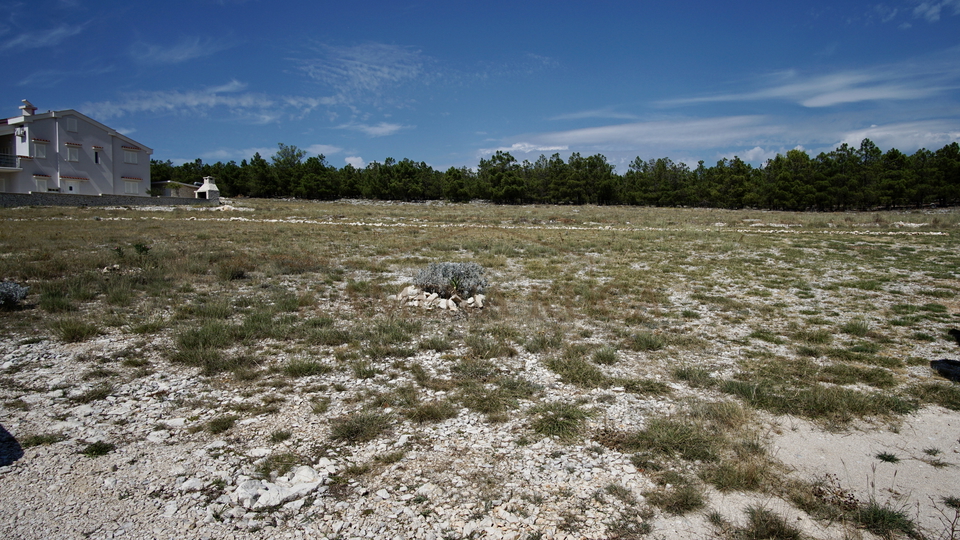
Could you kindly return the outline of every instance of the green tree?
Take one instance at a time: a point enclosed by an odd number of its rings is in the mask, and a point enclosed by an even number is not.
[[[257,151],[251,159],[244,171],[245,182],[248,187],[250,196],[255,197],[274,197],[280,195],[278,178],[275,169],[265,160],[264,160]]]
[[[459,168],[451,167],[444,173],[443,180],[443,197],[447,200],[453,202],[468,202],[471,197],[468,189],[467,180],[470,171],[465,167]]]
[[[524,190],[519,165],[513,156],[506,152],[498,151],[489,160],[481,159],[478,174],[482,184],[486,186],[489,191],[489,196],[493,201],[501,203],[519,203],[524,195]]]

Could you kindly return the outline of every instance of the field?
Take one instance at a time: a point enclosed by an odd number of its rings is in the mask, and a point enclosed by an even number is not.
[[[4,506],[14,537],[40,538],[43,530],[80,531],[87,537],[227,537],[290,536],[438,538],[784,538],[960,538],[960,385],[936,376],[928,362],[960,355],[947,329],[960,327],[960,212],[956,209],[867,213],[793,213],[651,208],[299,202],[248,199],[218,209],[30,208],[0,210],[0,278],[31,287],[20,306],[0,310],[0,420],[20,458],[0,471],[0,500],[22,499],[37,476],[65,470],[52,487],[27,496],[26,512]],[[387,299],[409,285],[419,270],[434,262],[476,262],[489,282],[483,308],[427,309]],[[319,485],[303,496],[258,506],[243,487],[297,486],[294,472],[304,464],[320,475]],[[797,449],[809,440],[817,459]]]

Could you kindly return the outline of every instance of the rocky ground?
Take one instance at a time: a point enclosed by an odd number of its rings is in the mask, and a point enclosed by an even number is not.
[[[598,497],[608,485],[620,485],[636,496],[651,484],[627,459],[588,442],[572,446],[548,439],[519,445],[525,430],[515,422],[491,424],[470,411],[430,427],[407,425],[344,456],[326,448],[325,455],[276,479],[254,479],[257,461],[307,441],[325,440],[329,426],[293,386],[277,392],[286,400],[280,412],[248,417],[220,436],[190,429],[224,414],[225,405],[244,400],[234,391],[198,377],[194,371],[173,365],[117,387],[107,398],[80,405],[74,398],[94,385],[82,385],[69,393],[56,387],[82,379],[91,358],[133,353],[123,341],[105,337],[81,344],[64,345],[47,341],[26,344],[4,343],[1,364],[24,393],[19,399],[25,404],[3,420],[4,428],[22,441],[25,434],[57,433],[63,441],[24,448],[22,457],[0,469],[0,492],[6,531],[9,538],[302,538],[426,538],[467,537],[478,531],[492,538],[524,538],[541,533],[548,538],[604,538],[611,519],[621,519],[627,504],[612,496]],[[379,469],[371,479],[331,485],[329,478],[348,467],[373,461]],[[626,394],[619,411],[608,410],[607,421],[631,422],[637,408],[659,408]],[[117,447],[97,458],[82,454],[85,448],[99,441],[109,441]],[[380,383],[343,376],[331,381],[357,390]],[[280,429],[292,432],[288,440],[271,444],[270,434]],[[429,368],[440,360],[437,354],[416,358]],[[556,376],[531,364],[547,382]],[[575,515],[577,531],[561,530]],[[530,359],[512,358],[517,370]],[[565,504],[544,504],[560,494]]]
[[[315,413],[303,390],[318,381],[307,379],[277,390],[284,403],[278,412],[249,415],[221,434],[196,429],[246,400],[236,389],[155,357],[156,372],[117,386],[107,398],[80,404],[76,398],[96,385],[76,385],[95,358],[112,358],[116,366],[126,355],[150,353],[113,336],[78,344],[25,340],[3,343],[0,354],[8,391],[13,384],[23,405],[8,411],[2,423],[7,433],[5,464],[0,470],[0,501],[6,538],[604,538],[628,537],[647,521],[655,538],[708,537],[713,531],[702,515],[683,517],[646,514],[634,509],[653,482],[626,457],[587,439],[571,446],[552,439],[525,441],[528,431],[517,419],[495,424],[466,409],[454,418],[427,427],[409,423],[348,453],[332,447],[314,449],[309,465],[298,465],[282,476],[259,478],[256,467],[267,458],[327,439],[330,424]],[[804,475],[834,474],[864,496],[907,492],[930,530],[948,526],[926,501],[956,492],[960,414],[931,406],[895,431],[830,433],[797,419],[772,420],[781,427],[769,435],[780,459]],[[843,537],[839,529],[810,520],[776,497],[712,493],[712,506],[731,516],[753,501],[793,515],[817,538]],[[622,393],[608,401],[601,422],[629,427],[671,405]],[[522,353],[506,366],[580,398],[592,399],[556,381],[556,376]],[[324,383],[345,385],[342,396],[387,382],[334,375]],[[911,460],[903,466],[877,463],[873,457],[885,448],[903,455],[906,448]],[[63,440],[16,450],[33,434],[51,434]],[[359,465],[375,468],[362,477],[340,484],[345,469]],[[90,444],[103,441],[115,446],[99,457],[88,456]],[[416,358],[428,369],[438,368],[442,361],[436,353]],[[351,408],[351,404],[334,399],[330,413]],[[288,440],[270,441],[277,430],[289,431]],[[924,448],[939,448],[940,456],[924,456]]]
[[[845,520],[813,519],[772,484],[821,481],[817,497],[872,501],[901,510],[919,526],[915,538],[957,538],[960,498],[960,412],[929,404],[906,416],[836,425],[750,409],[750,432],[773,464],[760,489],[720,491],[699,476],[708,466],[695,460],[661,459],[669,471],[657,470],[604,438],[611,433],[633,433],[696,402],[735,402],[736,397],[674,375],[677,365],[703,366],[714,379],[731,379],[752,358],[784,363],[815,354],[827,366],[824,341],[842,352],[883,340],[883,357],[899,362],[888,370],[899,391],[939,379],[922,361],[945,356],[944,328],[960,309],[955,295],[928,297],[932,271],[897,269],[883,286],[870,282],[924,244],[883,244],[879,267],[843,261],[822,267],[805,254],[832,255],[833,244],[808,252],[776,243],[750,261],[756,274],[741,275],[740,264],[721,271],[710,265],[740,251],[741,244],[675,258],[667,233],[629,245],[622,275],[670,266],[671,282],[620,299],[611,294],[586,307],[591,290],[615,279],[603,275],[599,244],[531,261],[490,254],[499,291],[455,308],[409,295],[410,275],[395,268],[426,264],[428,256],[368,267],[365,254],[337,253],[352,269],[319,290],[323,272],[271,275],[257,269],[242,279],[222,278],[202,267],[188,306],[153,305],[169,325],[158,331],[134,332],[131,325],[102,324],[98,335],[69,344],[46,332],[6,331],[0,352],[0,537],[20,539],[81,538],[179,539],[302,538],[534,539],[735,538],[749,508],[768,508],[814,539],[874,538],[873,534]],[[181,334],[202,302],[214,303],[218,296],[277,299],[280,291],[295,300],[291,310],[268,312],[299,332],[308,320],[337,320],[359,336],[363,325],[418,319],[422,331],[395,345],[404,351],[364,363],[373,345],[320,346],[274,338],[237,345],[225,352],[258,359],[256,377],[226,370],[210,375],[171,359]],[[484,414],[482,404],[467,404],[452,375],[472,355],[468,338],[513,332],[509,354],[487,356],[497,373],[477,377],[531,385],[507,414]],[[549,363],[583,344],[589,354],[610,343],[620,347],[616,362],[601,366],[608,380],[649,383],[649,392],[610,384],[573,384]],[[536,412],[552,404],[574,404],[590,413],[574,438],[544,436],[531,427]],[[676,515],[649,498],[671,487],[669,472],[695,481],[708,499],[701,509]],[[289,217],[286,225],[361,230],[375,238],[384,224],[325,217],[310,221]],[[578,274],[565,287],[582,286],[575,303],[545,296],[575,293],[551,287],[552,264]],[[654,334],[674,340],[649,349],[621,346],[655,324],[642,317],[667,321]],[[934,306],[939,310],[906,326],[892,324],[894,305]],[[334,436],[345,417],[389,424],[370,435]],[[775,272],[774,257],[793,262],[797,272],[759,292],[753,282]],[[274,238],[256,227],[274,225],[247,211],[235,238]],[[563,318],[564,337],[549,351],[532,352],[539,338],[548,339],[553,317]],[[877,333],[853,338],[839,330],[865,312]],[[195,215],[142,219],[180,234]],[[305,358],[325,365],[318,373],[291,375],[283,369]],[[937,267],[936,291],[960,290],[946,264]],[[437,416],[418,422],[409,412],[412,403],[437,406]],[[86,318],[115,309],[97,298],[82,306]],[[477,322],[479,311],[500,308],[512,318]],[[11,315],[56,320],[33,304]],[[925,258],[947,258],[951,248],[930,242]],[[782,231],[764,221],[754,234],[781,236]],[[238,308],[225,320],[238,327],[249,314]],[[609,239],[632,233],[623,219]],[[569,242],[572,229],[552,231],[558,242]],[[877,388],[853,381],[844,385],[873,394]],[[423,346],[447,335],[449,348]],[[385,260],[394,250],[368,248]],[[854,251],[876,246],[851,242]],[[626,332],[620,320],[637,319]],[[512,227],[540,230],[524,221]],[[852,272],[866,277],[851,286]],[[519,305],[498,306],[507,297]],[[435,226],[440,240],[447,224]]]

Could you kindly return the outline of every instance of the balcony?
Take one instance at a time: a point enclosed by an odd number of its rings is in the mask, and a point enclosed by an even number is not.
[[[16,172],[22,170],[19,157],[15,155],[0,153],[0,172]]]

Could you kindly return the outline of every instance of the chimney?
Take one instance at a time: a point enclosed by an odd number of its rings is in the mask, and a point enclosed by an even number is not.
[[[24,104],[19,107],[22,112],[22,116],[32,116],[37,109],[34,105],[25,99],[21,101]]]

